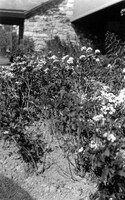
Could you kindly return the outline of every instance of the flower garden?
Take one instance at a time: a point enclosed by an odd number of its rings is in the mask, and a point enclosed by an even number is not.
[[[38,164],[42,162],[42,158],[49,150],[45,142],[38,137],[32,138],[26,131],[28,126],[40,119],[44,121],[50,119],[52,127],[52,134],[57,138],[60,136],[65,138],[65,143],[67,148],[63,149],[67,155],[72,155],[74,159],[75,173],[83,178],[88,172],[92,178],[96,176],[97,190],[94,194],[90,195],[90,199],[107,200],[120,200],[125,199],[125,53],[124,46],[116,40],[113,46],[109,46],[105,56],[101,54],[100,50],[85,46],[79,47],[73,55],[69,54],[55,55],[51,52],[44,54],[40,54],[34,53],[15,57],[14,62],[8,67],[4,66],[0,68],[0,114],[1,137],[5,140],[14,141],[19,148],[19,152],[26,163],[30,164],[35,171]]]

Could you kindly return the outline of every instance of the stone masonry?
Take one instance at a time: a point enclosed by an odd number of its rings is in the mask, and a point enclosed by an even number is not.
[[[42,4],[41,6],[41,10],[38,12],[37,10],[34,14],[34,15],[29,18],[25,20],[24,31],[24,36],[26,36],[30,37],[34,40],[35,44],[35,50],[38,51],[45,48],[47,39],[48,40],[50,40],[57,36],[62,40],[67,40],[67,38],[71,40],[73,42],[75,42],[77,37],[75,31],[72,26],[70,20],[72,18],[73,12],[74,0],[58,0],[58,2],[61,1],[57,5],[57,1],[55,1],[56,3],[46,10],[44,8],[42,11]]]

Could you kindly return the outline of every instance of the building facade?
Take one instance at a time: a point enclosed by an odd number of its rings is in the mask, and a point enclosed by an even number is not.
[[[121,39],[125,40],[125,16],[121,16],[121,10],[125,8],[125,0],[92,0],[94,1],[88,0],[49,0],[46,4],[43,3],[40,8],[35,10],[29,14],[28,19],[25,19],[24,31],[24,35],[27,36],[32,37],[35,43],[36,50],[39,50],[45,47],[47,40],[50,40],[57,36],[62,40],[67,40],[67,38],[74,42],[81,40],[89,39],[93,41],[93,42],[98,48],[102,48],[102,44],[104,41],[105,34],[108,30],[117,34]]]
[[[117,34],[121,39],[125,41],[125,15],[121,11],[125,9],[125,0],[34,0],[36,1],[28,0],[14,0],[15,4],[13,6],[13,0],[0,0],[0,24],[15,25],[19,26],[19,42],[23,37],[23,35],[32,38],[35,44],[35,50],[39,51],[45,48],[47,41],[54,39],[56,36],[60,38],[60,40],[75,42],[82,41],[88,39],[90,39],[99,49],[104,41],[105,34],[108,30]]]
[[[51,1],[50,1],[44,5],[44,3],[41,7],[41,8],[35,11],[31,15],[28,19],[25,19],[24,28],[24,36],[32,37],[35,43],[35,49],[39,51],[40,50],[45,48],[46,44],[47,41],[52,39],[56,36],[57,36],[61,39],[59,40],[65,40],[65,41],[70,39],[73,43],[74,42],[77,40],[77,36],[75,31],[71,23],[71,21],[73,14],[74,0],[55,0]]]

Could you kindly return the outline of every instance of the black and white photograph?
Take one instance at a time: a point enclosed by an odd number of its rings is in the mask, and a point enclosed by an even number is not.
[[[0,200],[125,200],[125,0],[0,0]]]

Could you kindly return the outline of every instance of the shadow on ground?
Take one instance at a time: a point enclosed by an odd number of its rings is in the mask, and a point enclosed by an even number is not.
[[[11,179],[2,175],[1,173],[0,175],[0,200],[37,200],[35,199],[34,199],[30,196],[28,192],[27,192],[17,184]]]

